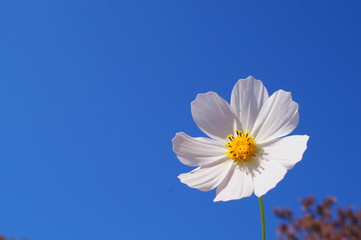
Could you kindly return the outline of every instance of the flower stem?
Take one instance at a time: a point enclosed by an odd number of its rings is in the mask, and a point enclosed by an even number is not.
[[[265,224],[264,209],[262,197],[259,197],[260,212],[261,216],[262,228],[262,240],[266,240],[266,229]]]

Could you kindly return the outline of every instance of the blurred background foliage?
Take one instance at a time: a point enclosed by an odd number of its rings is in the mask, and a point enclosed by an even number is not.
[[[321,203],[317,203],[315,197],[310,196],[302,199],[301,202],[302,216],[296,217],[293,211],[289,208],[274,208],[274,212],[277,217],[281,219],[283,223],[276,229],[279,236],[278,240],[357,240],[361,240],[361,210],[356,210],[354,206],[342,207],[336,206],[336,198],[332,197],[326,197]]]

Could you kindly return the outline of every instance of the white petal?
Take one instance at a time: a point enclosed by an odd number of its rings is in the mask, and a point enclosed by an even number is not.
[[[268,98],[268,93],[262,82],[259,80],[257,80],[250,75],[247,79],[241,79],[237,82],[232,91],[231,100],[231,106],[234,112],[240,121],[243,129],[240,130],[251,130],[255,122],[260,110],[264,103]]]
[[[267,144],[267,146],[262,147],[264,154],[264,158],[275,161],[279,163],[288,170],[294,167],[297,162],[301,160],[304,152],[307,148],[307,142],[310,136],[305,135],[301,136],[296,135],[292,136],[289,136],[281,139],[277,139],[271,143]]]
[[[267,193],[270,189],[274,188],[277,184],[279,182],[283,179],[287,171],[281,164],[276,161],[260,159],[259,162],[260,162],[260,166],[258,166],[257,170],[253,170],[253,175],[254,191],[256,196],[258,197],[262,196]]]
[[[227,174],[229,170],[232,165],[232,161],[228,160],[218,162],[214,164],[202,166],[188,173],[182,174],[178,176],[181,182],[187,184],[189,187],[198,189],[202,191],[209,191],[217,187]]]
[[[215,201],[226,201],[238,199],[245,197],[247,197],[251,195],[253,191],[253,185],[252,178],[251,174],[246,172],[241,166],[240,164],[233,163],[232,167],[228,174],[217,188]]]
[[[220,97],[214,92],[210,92],[203,94],[198,94],[197,98],[193,101],[191,105],[192,115],[195,122],[200,129],[209,136],[214,139],[221,140],[226,139],[227,135],[233,133],[236,126],[237,120],[228,103],[224,99]]]
[[[286,135],[290,133],[295,129],[298,124],[299,119],[298,108],[298,104],[292,100],[291,93],[280,90],[272,95],[264,104],[258,116],[255,124],[251,133],[255,138],[256,142],[260,144]]]
[[[172,139],[173,145],[173,150],[176,154],[179,160],[184,164],[190,166],[197,166],[204,165],[212,163],[221,159],[227,158],[226,154],[227,150],[221,143],[209,138],[193,138],[182,132],[176,134],[176,136]]]

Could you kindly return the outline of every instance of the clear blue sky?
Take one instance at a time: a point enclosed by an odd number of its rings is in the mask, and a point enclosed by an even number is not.
[[[97,1],[36,1],[6,0],[0,3],[0,209],[0,233],[10,237],[25,237],[31,240],[97,239],[140,240],[261,239],[258,199],[254,196],[236,201],[213,203],[214,191],[204,193],[181,184],[176,176],[193,169],[181,164],[172,151],[171,140],[179,130],[194,136],[204,136],[194,123],[191,116],[190,103],[198,94],[213,90],[229,101],[231,89],[238,79],[252,75],[263,81],[270,93],[280,89],[291,91],[295,100],[300,104],[300,123],[294,134],[310,134],[309,147],[300,163],[286,175],[284,180],[264,197],[269,239],[276,239],[275,229],[279,222],[271,211],[276,205],[298,209],[298,201],[302,196],[315,195],[320,198],[331,195],[337,197],[341,205],[361,205],[359,185],[361,181],[360,134],[361,110],[361,2],[357,0],[334,1],[292,0],[207,1],[203,0],[171,1],[167,0]]]

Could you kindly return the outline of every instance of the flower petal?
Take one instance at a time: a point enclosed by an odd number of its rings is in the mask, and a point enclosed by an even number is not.
[[[241,123],[243,130],[251,130],[254,124],[262,106],[269,96],[267,90],[263,85],[263,84],[260,80],[256,80],[254,77],[250,76],[245,79],[241,79],[237,82],[232,91],[231,100],[231,107]]]
[[[253,191],[253,185],[252,178],[251,174],[247,173],[244,169],[240,167],[240,164],[233,163],[233,165],[227,176],[224,179],[217,188],[216,193],[216,197],[213,201],[226,201],[238,199],[245,197],[247,197],[251,195]]]
[[[292,136],[289,136],[281,139],[277,139],[271,143],[266,146],[262,147],[264,154],[264,158],[274,161],[276,161],[282,165],[282,166],[288,170],[294,167],[295,164],[301,160],[304,152],[307,148],[307,142],[310,136],[304,135],[302,136],[296,135]]]
[[[173,145],[173,150],[176,154],[179,160],[184,164],[190,166],[197,166],[209,164],[219,160],[227,158],[226,153],[226,149],[221,143],[209,138],[193,138],[186,134],[182,132],[176,134],[176,136],[172,139]]]
[[[195,122],[200,129],[210,137],[214,139],[220,140],[224,140],[229,134],[234,132],[236,125],[237,120],[228,103],[215,92],[210,92],[203,94],[198,94],[197,98],[193,101],[191,105],[192,115]]]
[[[260,197],[267,193],[270,189],[274,188],[277,184],[279,182],[283,179],[287,171],[281,164],[276,161],[261,159],[259,160],[260,164],[257,169],[253,170],[253,174],[254,192],[257,197]]]
[[[181,182],[189,186],[189,187],[198,189],[202,191],[209,191],[217,187],[227,174],[232,165],[232,161],[227,160],[219,162],[213,164],[202,166],[188,173],[182,174],[178,176]]]
[[[298,124],[299,119],[298,108],[298,104],[292,100],[291,93],[280,90],[272,95],[264,104],[258,116],[251,133],[259,144],[284,136],[290,133],[295,129]]]

